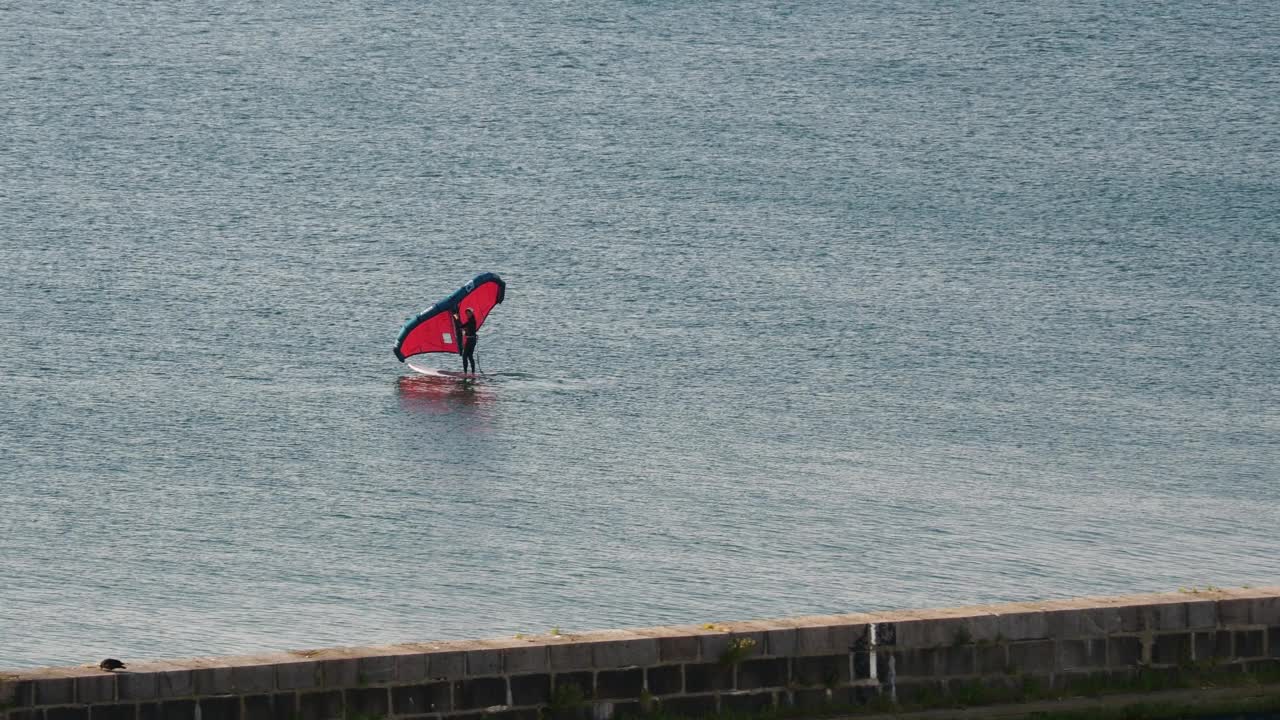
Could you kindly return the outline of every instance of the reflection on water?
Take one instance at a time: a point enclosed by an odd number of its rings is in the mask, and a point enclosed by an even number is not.
[[[420,376],[403,376],[398,378],[398,393],[401,407],[406,411],[438,415],[462,412],[473,412],[491,405],[495,399],[495,395],[482,381],[443,376]]]

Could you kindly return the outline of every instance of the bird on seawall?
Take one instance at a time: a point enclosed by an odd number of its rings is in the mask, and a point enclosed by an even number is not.
[[[107,671],[113,671],[127,668],[124,662],[114,658],[106,658],[100,662],[98,667],[102,670]]]

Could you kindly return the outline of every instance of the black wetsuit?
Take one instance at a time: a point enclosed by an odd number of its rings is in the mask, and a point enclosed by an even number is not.
[[[477,329],[477,323],[474,316],[462,322],[459,327],[462,343],[463,373],[468,372],[468,365],[471,367],[470,372],[476,372],[476,367],[474,355],[477,339],[476,331]]]

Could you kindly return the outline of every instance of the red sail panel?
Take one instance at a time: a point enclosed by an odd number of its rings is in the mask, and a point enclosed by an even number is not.
[[[494,282],[487,282],[481,284],[462,298],[458,305],[460,320],[466,320],[466,310],[470,307],[475,313],[478,327],[483,324],[489,313],[498,302],[499,286]]]
[[[423,353],[440,352],[459,352],[456,333],[451,313],[446,309],[442,309],[434,315],[420,321],[405,337],[399,348],[399,352],[405,357]]]

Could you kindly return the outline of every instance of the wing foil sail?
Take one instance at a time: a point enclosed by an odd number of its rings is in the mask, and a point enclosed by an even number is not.
[[[465,313],[468,308],[474,311],[478,327],[482,325],[492,309],[503,301],[505,293],[505,283],[496,273],[482,273],[446,298],[436,303],[407,321],[401,330],[394,346],[395,356],[402,362],[407,358],[418,354],[438,352],[459,354],[458,329],[453,319],[453,312]]]

